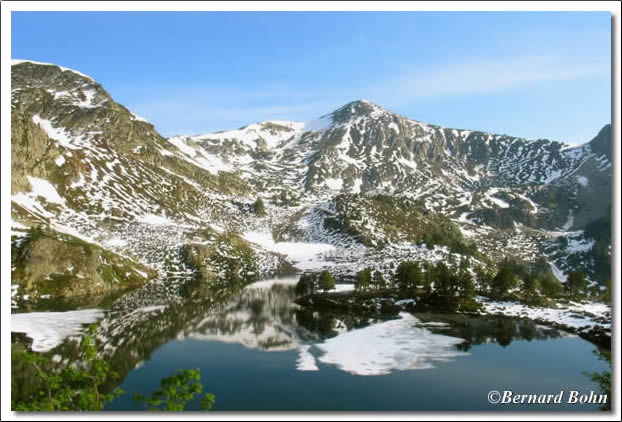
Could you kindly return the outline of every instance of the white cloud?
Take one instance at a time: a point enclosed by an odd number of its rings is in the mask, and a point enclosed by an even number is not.
[[[520,56],[430,64],[430,67],[404,70],[370,85],[369,80],[346,87],[319,87],[311,91],[304,86],[292,86],[282,83],[268,83],[250,89],[234,86],[169,87],[166,91],[159,90],[156,97],[138,104],[129,104],[130,108],[148,118],[166,136],[181,134],[195,134],[238,127],[259,121],[273,119],[302,121],[312,119],[329,112],[351,100],[368,98],[389,109],[403,107],[424,99],[476,95],[492,95],[548,81],[567,81],[588,77],[609,77],[610,64],[601,60],[584,60],[580,62],[564,57],[532,56]]]
[[[424,98],[447,96],[491,94],[537,82],[570,80],[592,76],[609,76],[610,64],[602,61],[587,61],[579,63],[553,57],[524,56],[522,57],[507,57],[490,60],[481,60],[455,63],[449,62],[443,65],[425,69],[416,69],[381,83],[373,91],[377,93],[376,98],[393,98],[393,103]]]

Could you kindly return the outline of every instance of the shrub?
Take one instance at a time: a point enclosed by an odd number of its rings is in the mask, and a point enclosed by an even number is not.
[[[555,298],[560,296],[564,289],[562,284],[557,279],[553,274],[548,273],[541,276],[538,279],[540,286],[541,292],[546,296],[551,298]]]
[[[161,380],[161,387],[152,393],[151,397],[147,398],[139,394],[134,394],[134,400],[144,402],[145,406],[148,410],[163,411],[183,411],[187,403],[194,398],[195,394],[200,394],[203,388],[200,382],[200,374],[199,370],[179,369],[177,374]],[[201,400],[201,410],[210,410],[215,399],[214,395],[210,393],[206,393]]]
[[[297,284],[296,283],[295,291],[298,296],[302,296],[314,293],[315,283],[314,277],[310,274],[305,274],[301,275]]]
[[[36,378],[40,386],[30,395],[19,400],[12,402],[12,409],[16,411],[36,411],[101,410],[105,404],[124,392],[118,388],[107,394],[102,391],[102,386],[107,377],[116,378],[117,374],[110,370],[107,363],[96,356],[96,347],[93,338],[96,329],[96,325],[91,325],[80,343],[80,352],[78,365],[72,366],[67,366],[60,369],[56,368],[45,355],[29,352],[22,352],[20,357],[16,355],[15,359],[22,360],[34,369]]]
[[[325,270],[321,274],[319,278],[319,288],[321,288],[325,292],[334,288],[336,284],[336,283],[333,277],[329,272]]]
[[[94,338],[97,326],[93,323],[82,338],[79,345],[79,354],[77,363],[60,367],[52,362],[44,355],[26,351],[12,353],[12,365],[20,365],[20,369],[34,373],[36,386],[22,397],[12,400],[11,407],[14,411],[101,411],[106,404],[125,392],[117,387],[110,393],[105,393],[103,388],[105,380],[118,378],[118,376],[103,359],[97,357],[97,350]],[[137,394],[133,398],[143,401],[149,410],[184,410],[185,404],[202,391],[199,370],[190,370],[182,369],[175,375],[161,380],[161,388],[155,391],[149,399]],[[214,401],[214,394],[206,393],[201,401],[201,408],[209,411]]]
[[[253,212],[258,216],[262,217],[266,215],[265,207],[263,202],[261,198],[257,198],[252,207],[253,208]]]

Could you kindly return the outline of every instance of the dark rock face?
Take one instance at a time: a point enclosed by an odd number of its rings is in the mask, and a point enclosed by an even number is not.
[[[589,146],[593,153],[600,155],[605,155],[611,161],[612,144],[612,140],[611,125],[607,124],[600,130],[598,134],[594,139],[589,142]]]

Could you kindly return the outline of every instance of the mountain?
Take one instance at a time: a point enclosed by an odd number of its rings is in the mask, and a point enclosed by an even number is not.
[[[474,254],[476,250],[494,260],[509,254],[528,260],[544,257],[558,275],[578,267],[594,276],[593,240],[582,229],[610,215],[611,181],[611,127],[607,124],[594,139],[578,147],[544,139],[532,140],[480,131],[442,128],[400,116],[368,101],[355,101],[309,122],[265,121],[228,131],[164,138],[151,125],[116,102],[97,82],[79,72],[49,64],[14,60],[12,67],[11,106],[11,173],[13,250],[31,236],[26,228],[39,227],[56,242],[85,242],[129,265],[153,271],[149,287],[132,292],[134,298],[153,295],[156,290],[164,297],[177,295],[188,280],[245,277],[280,273],[289,266],[295,247],[280,249],[281,241],[329,244],[330,254],[317,261],[346,277],[371,260],[388,271],[398,258],[417,256],[423,261],[453,254]],[[52,256],[39,257],[50,268],[36,279],[24,277],[24,260],[14,260],[13,281],[20,293],[34,295],[46,276],[62,272]],[[259,197],[266,205],[266,216],[255,213],[253,205]],[[74,280],[79,273],[62,270],[63,277]],[[124,284],[115,271],[111,283]],[[299,260],[298,268],[309,264]]]
[[[605,126],[594,140],[587,144],[576,147],[548,140],[531,141],[519,138],[478,131],[449,129],[417,122],[390,112],[368,101],[354,101],[315,121],[303,123],[277,121],[257,123],[237,130],[186,137],[176,137],[169,140],[189,154],[208,154],[222,159],[219,169],[243,173],[243,178],[262,192],[271,192],[286,187],[302,195],[329,196],[337,192],[403,194],[426,201],[428,208],[447,214],[455,213],[465,202],[473,206],[473,194],[478,193],[485,198],[476,200],[478,206],[485,208],[505,208],[503,197],[528,203],[535,209],[531,201],[558,185],[572,185],[576,191],[586,186],[585,177],[596,177],[598,182],[610,180],[610,156],[602,140],[610,139],[610,125]],[[565,215],[543,218],[538,223],[553,228],[566,222],[570,211],[579,207],[580,203],[575,201],[565,206]]]

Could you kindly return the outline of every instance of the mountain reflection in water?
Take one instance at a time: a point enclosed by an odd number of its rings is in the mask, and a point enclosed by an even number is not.
[[[203,319],[184,330],[186,338],[240,344],[247,348],[268,351],[298,350],[299,356],[296,364],[298,370],[310,371],[319,370],[318,362],[333,365],[342,370],[357,375],[384,375],[396,370],[428,369],[438,363],[465,356],[471,344],[497,342],[505,346],[515,338],[547,338],[561,336],[559,332],[524,321],[493,318],[471,318],[460,315],[442,315],[424,314],[416,316],[403,312],[393,319],[378,319],[330,311],[313,311],[302,308],[293,303],[295,278],[281,280],[263,281],[246,287],[239,296],[206,315]]]

